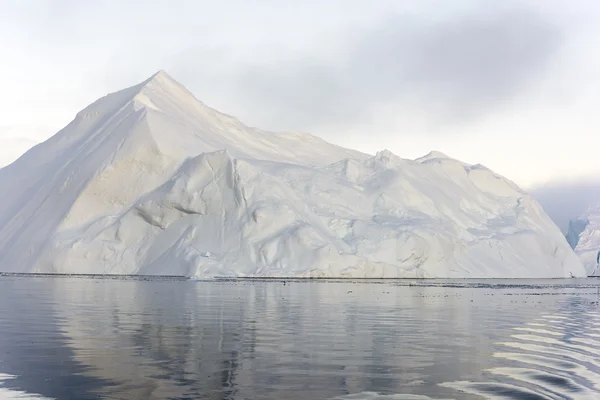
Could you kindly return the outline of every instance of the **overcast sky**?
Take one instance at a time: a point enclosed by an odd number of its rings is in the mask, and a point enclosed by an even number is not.
[[[0,164],[62,128],[86,105],[105,94],[138,83],[162,68],[207,104],[252,125],[267,129],[309,131],[335,143],[372,153],[384,147],[403,157],[415,158],[435,149],[471,163],[482,163],[526,187],[557,179],[589,179],[600,175],[598,128],[600,124],[600,4],[595,0],[436,0],[282,0],[162,1],[0,0]]]

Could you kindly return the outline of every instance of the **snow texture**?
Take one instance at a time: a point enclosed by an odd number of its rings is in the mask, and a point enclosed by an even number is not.
[[[598,262],[600,257],[600,203],[591,208],[582,216],[576,220],[570,221],[567,236],[567,240],[576,253],[580,258],[586,269],[588,275],[592,276],[600,276],[600,267]]]
[[[416,160],[403,159],[385,150],[373,156],[335,146],[306,133],[277,133],[261,131],[206,106],[164,72],[160,72],[139,85],[105,96],[81,111],[69,125],[47,141],[36,146],[0,172],[0,268],[6,272],[177,275],[201,278],[224,276],[245,277],[460,278],[527,278],[585,276],[584,268],[557,227],[534,199],[511,182],[480,165],[468,165],[436,151]]]

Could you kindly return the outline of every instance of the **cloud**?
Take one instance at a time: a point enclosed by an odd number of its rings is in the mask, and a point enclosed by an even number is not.
[[[10,164],[18,158],[24,153],[39,142],[35,140],[27,138],[16,138],[10,137],[8,138],[0,138],[0,168]]]
[[[44,138],[43,129],[35,126],[20,126],[0,125],[0,168],[1,168],[13,162],[25,152],[38,143]]]
[[[293,57],[249,64],[235,71],[236,94],[244,104],[248,104],[252,113],[274,122],[277,127],[292,127],[304,129],[327,125],[370,123],[383,109],[399,118],[411,119],[416,113],[427,120],[429,130],[440,124],[471,122],[490,113],[527,89],[527,85],[541,74],[559,48],[562,40],[561,30],[542,15],[527,9],[518,8],[510,10],[492,10],[450,16],[440,21],[411,15],[396,15],[372,28],[347,32],[330,50],[330,56],[296,53]]]
[[[531,194],[537,199],[547,213],[559,227],[564,232],[566,232],[570,220],[575,219],[583,215],[588,208],[596,204],[600,203],[600,178],[591,178],[564,182],[555,182],[530,190]]]

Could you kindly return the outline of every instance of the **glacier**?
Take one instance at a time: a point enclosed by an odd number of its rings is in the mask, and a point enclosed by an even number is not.
[[[566,237],[569,243],[581,260],[589,276],[600,276],[600,202],[597,205],[590,207],[586,213],[577,219],[570,221],[568,231]]]
[[[229,277],[382,278],[554,278],[586,276],[585,267],[539,204],[516,184],[481,165],[469,165],[435,151],[415,160],[404,159],[385,149],[373,156],[331,144],[308,133],[262,131],[207,106],[162,70],[140,84],[103,97],[78,113],[73,121],[50,139],[33,147],[13,163],[0,170],[0,270],[6,272],[81,274],[174,275],[199,278]]]

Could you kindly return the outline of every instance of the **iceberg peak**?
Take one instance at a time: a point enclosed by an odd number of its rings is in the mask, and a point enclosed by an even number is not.
[[[378,151],[374,157],[374,159],[380,162],[389,167],[397,164],[401,162],[406,161],[389,150],[387,149],[383,149],[385,150]]]
[[[440,159],[440,160],[445,159],[453,160],[452,158],[443,153],[442,152],[433,150],[434,151],[431,151],[427,154],[419,158],[415,159],[415,161],[419,162],[423,162],[431,160]]]
[[[383,150],[377,152],[375,156],[376,158],[381,159],[386,158],[390,158],[399,157],[394,154],[394,153],[387,149],[383,149]]]
[[[164,90],[183,90],[193,96],[184,86],[173,78],[166,72],[164,70],[160,70],[154,74],[144,81],[137,86],[141,91],[147,87],[160,87]]]
[[[160,70],[141,83],[136,88],[136,93],[133,99],[138,105],[149,108],[166,112],[171,112],[172,107],[186,109],[197,108],[203,108],[209,111],[211,109],[199,100],[179,82],[174,79],[163,70]]]
[[[175,81],[175,79],[170,76],[165,70],[161,69],[160,69],[149,78],[146,81],[146,82],[154,80],[168,80]]]

